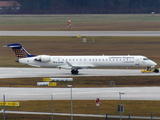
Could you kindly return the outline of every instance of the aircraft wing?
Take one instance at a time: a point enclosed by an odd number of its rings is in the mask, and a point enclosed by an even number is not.
[[[66,62],[67,64],[70,69],[85,69],[95,67],[92,65],[74,65],[70,63],[67,61]],[[62,68],[63,68],[63,67],[62,66]]]

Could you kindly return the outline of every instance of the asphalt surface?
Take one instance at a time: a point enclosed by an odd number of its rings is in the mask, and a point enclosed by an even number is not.
[[[160,31],[0,31],[0,36],[75,36],[79,35],[84,36],[160,36]]]
[[[0,78],[18,78],[35,77],[67,77],[78,76],[76,77],[83,76],[160,76],[160,73],[141,73],[141,69],[83,69],[79,70],[79,74],[77,75],[72,75],[70,70],[66,70],[62,69],[59,70],[58,68],[16,68],[4,67],[0,67]]]
[[[122,100],[160,100],[160,94],[159,96],[160,87],[119,87],[101,88],[73,88],[68,88],[66,85],[66,88],[27,88],[9,87],[1,87],[0,94],[0,101],[3,101],[3,94],[5,94],[5,100],[8,101],[18,101],[16,102],[23,100],[51,100],[51,95],[53,95],[53,99],[56,100],[70,100],[71,98],[71,94],[70,89],[72,89],[72,99],[75,100],[96,100],[96,98],[99,98],[101,100],[119,100],[119,92],[121,92],[126,93],[121,96]]]

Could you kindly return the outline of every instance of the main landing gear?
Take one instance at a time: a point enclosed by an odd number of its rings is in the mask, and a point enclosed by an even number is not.
[[[147,67],[146,69],[142,69],[141,72],[144,73],[148,73],[152,72],[159,73],[159,69],[151,69],[151,67]]]
[[[76,75],[80,72],[76,69],[72,69],[71,72],[73,75]]]

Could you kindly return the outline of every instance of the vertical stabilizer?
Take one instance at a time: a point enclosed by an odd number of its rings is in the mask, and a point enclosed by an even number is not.
[[[12,49],[19,60],[19,58],[33,57],[36,55],[32,55],[25,50],[22,46],[21,44],[16,43],[14,44],[10,44],[3,47],[8,47],[12,48]]]

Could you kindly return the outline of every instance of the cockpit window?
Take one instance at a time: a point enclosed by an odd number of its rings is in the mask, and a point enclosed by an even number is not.
[[[150,60],[147,58],[143,58],[143,60]]]

